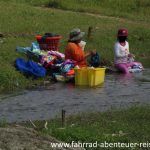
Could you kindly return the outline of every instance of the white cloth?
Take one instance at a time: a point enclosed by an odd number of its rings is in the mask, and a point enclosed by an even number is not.
[[[118,42],[115,43],[114,49],[115,59],[114,57],[115,64],[124,63],[128,63],[128,59],[129,49],[129,44],[126,40],[125,42],[125,46],[123,46]]]
[[[82,48],[83,52],[86,44],[86,42],[85,41],[81,41],[79,44],[79,46]]]

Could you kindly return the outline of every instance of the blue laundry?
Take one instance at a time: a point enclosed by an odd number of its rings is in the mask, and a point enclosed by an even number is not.
[[[31,51],[31,47],[17,47],[16,50],[18,52],[27,54],[26,53],[29,51]]]
[[[100,63],[100,57],[98,53],[96,53],[96,54],[91,56],[90,65],[94,67],[99,67]]]
[[[61,67],[61,71],[62,73],[66,73],[70,71],[74,66],[73,64],[65,64],[65,65]]]
[[[41,51],[38,43],[34,42],[32,42],[31,47],[17,47],[16,50],[18,52],[27,54],[28,53],[32,53],[34,55],[40,55],[41,53]]]
[[[42,77],[46,76],[46,69],[43,67],[30,60],[29,61],[25,61],[24,59],[19,58],[17,59],[16,60],[16,68],[21,72],[27,75],[32,76],[38,77]]]

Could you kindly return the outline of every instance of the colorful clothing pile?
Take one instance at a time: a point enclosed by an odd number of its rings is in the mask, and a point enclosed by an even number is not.
[[[37,77],[43,77],[41,74],[41,76],[37,74],[37,76],[34,72],[35,70],[33,71],[33,66],[36,66],[35,64],[41,68],[39,69],[43,70],[47,70],[49,71],[49,75],[52,75],[56,73],[60,75],[66,76],[69,75],[74,75],[74,71],[71,69],[74,68],[75,64],[73,61],[69,60],[65,60],[65,56],[64,54],[57,51],[48,51],[40,50],[40,48],[38,44],[36,43],[32,43],[31,47],[18,47],[16,48],[17,52],[19,52],[24,53],[28,55],[29,53],[39,58],[37,62],[34,62],[30,60],[26,62],[25,60],[18,58],[16,61],[16,68],[21,71],[21,72],[26,74],[31,75],[31,74]],[[29,64],[33,64],[35,65],[29,65]],[[35,69],[39,68],[37,67],[35,67]],[[46,76],[46,73],[45,74]]]

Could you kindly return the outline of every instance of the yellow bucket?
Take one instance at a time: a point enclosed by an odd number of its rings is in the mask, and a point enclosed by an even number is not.
[[[88,85],[88,72],[87,68],[79,68],[81,69],[76,68],[74,69],[75,71],[75,84],[78,85]]]
[[[96,86],[103,83],[105,78],[105,69],[107,68],[77,68],[73,69],[75,70],[75,84],[77,85],[92,86]]]

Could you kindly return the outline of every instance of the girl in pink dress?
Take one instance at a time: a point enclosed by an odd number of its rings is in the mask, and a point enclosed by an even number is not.
[[[117,42],[116,42],[114,47],[115,61],[115,67],[120,71],[124,73],[129,73],[134,65],[140,66],[142,71],[143,67],[141,63],[137,62],[134,61],[134,55],[129,52],[129,44],[127,40],[128,32],[128,30],[126,29],[119,29],[118,31],[117,38]]]

